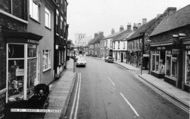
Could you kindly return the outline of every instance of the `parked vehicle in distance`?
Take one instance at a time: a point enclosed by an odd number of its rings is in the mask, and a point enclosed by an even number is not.
[[[109,56],[105,58],[105,62],[111,63],[115,62],[114,61],[113,57]]]
[[[86,59],[83,57],[78,57],[76,63],[77,68],[79,66],[87,67],[86,66]]]

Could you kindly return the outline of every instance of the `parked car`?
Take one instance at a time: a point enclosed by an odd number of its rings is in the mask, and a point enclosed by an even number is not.
[[[78,57],[76,63],[77,68],[78,66],[82,66],[86,67],[86,59],[83,57]]]
[[[113,57],[109,56],[105,58],[105,62],[111,63],[115,62],[114,61]]]

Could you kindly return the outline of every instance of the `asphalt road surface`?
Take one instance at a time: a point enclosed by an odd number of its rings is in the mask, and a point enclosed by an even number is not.
[[[76,102],[73,107],[74,107],[72,115],[77,114],[74,116],[71,118],[82,119],[189,119],[188,114],[165,99],[156,93],[150,88],[145,85],[140,81],[139,81],[138,77],[134,75],[124,68],[116,64],[112,63],[107,63],[102,60],[94,58],[86,57],[87,65],[85,68],[81,67],[77,68],[76,70],[80,79],[78,84],[75,89],[76,89],[72,95],[72,100],[69,105],[67,117],[69,117],[72,107],[73,103]],[[77,97],[78,97],[78,103],[77,105],[77,98],[74,101],[74,97]]]

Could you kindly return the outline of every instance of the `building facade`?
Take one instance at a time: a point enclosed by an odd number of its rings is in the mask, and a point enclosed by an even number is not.
[[[68,29],[69,25],[67,23],[67,7],[68,5],[67,0],[54,0],[56,4],[57,5],[55,10],[54,11],[54,43],[54,66],[55,78],[59,78],[61,75],[61,74],[66,67],[67,55],[67,47],[68,33]]]
[[[27,27],[29,22],[28,19],[28,1],[24,0],[2,0],[0,3],[0,55],[0,81],[0,118],[3,118],[3,114],[2,112],[6,103],[17,100],[18,99],[22,99],[26,100],[31,94],[32,90],[32,87],[36,84],[34,83],[38,80],[37,65],[37,61],[39,58],[37,54],[38,54],[39,43],[42,37],[42,36],[34,33],[28,32]]]
[[[189,40],[190,34],[190,11],[190,5],[189,5],[185,7],[172,14],[162,21],[156,28],[150,36],[151,42],[150,46],[151,48],[151,73],[156,76],[164,78],[165,81],[179,88],[183,89],[187,91],[190,91],[190,80],[189,61],[190,39]],[[181,18],[179,19],[176,18]]]

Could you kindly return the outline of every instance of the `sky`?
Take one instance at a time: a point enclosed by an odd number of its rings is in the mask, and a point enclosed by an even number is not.
[[[84,33],[88,36],[91,36],[93,39],[94,33],[95,33],[101,32],[100,31],[104,32],[104,36],[108,36],[111,32],[112,27],[117,33],[119,30],[119,28],[122,24],[126,30],[126,28],[127,24],[142,23],[142,18],[147,18],[147,22],[154,18],[159,14],[162,14],[167,8],[168,7],[175,7],[178,9],[177,10],[182,8],[190,4],[190,0],[67,0],[68,2],[67,21],[69,25],[69,39],[74,40],[75,40],[75,34],[80,33]]]

